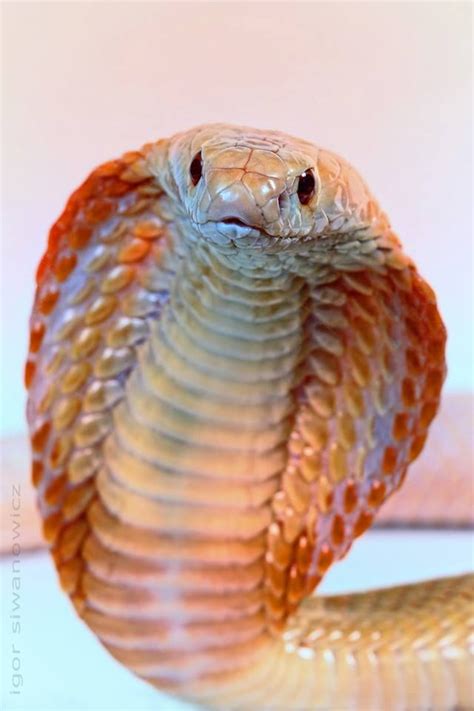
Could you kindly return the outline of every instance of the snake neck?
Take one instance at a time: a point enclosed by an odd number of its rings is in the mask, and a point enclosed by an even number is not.
[[[271,268],[240,266],[216,251],[201,247],[182,261],[169,301],[138,356],[138,363],[128,381],[124,401],[115,409],[113,433],[104,446],[105,465],[98,478],[99,502],[91,513],[93,533],[85,552],[91,570],[85,583],[90,609],[83,614],[117,658],[154,683],[174,685],[248,665],[271,639],[266,626],[264,573],[265,535],[271,520],[271,503],[287,460],[287,447],[305,341],[307,287],[303,278]],[[125,624],[141,633],[145,627],[159,637],[158,650],[131,651]],[[133,599],[127,595],[127,584],[135,586]],[[112,612],[112,621],[101,617]]]
[[[465,625],[455,623],[461,606],[466,612],[467,596],[459,595],[460,583],[454,580],[356,596],[304,602],[296,615],[283,620],[278,637],[268,613],[273,592],[268,584],[268,537],[273,518],[272,506],[289,460],[288,444],[302,395],[313,322],[309,296],[315,282],[332,279],[326,264],[313,271],[312,285],[300,271],[283,267],[280,259],[248,260],[201,245],[182,257],[168,301],[159,319],[151,324],[149,340],[141,346],[137,364],[127,382],[124,399],[114,410],[114,427],[104,446],[104,464],[97,478],[98,499],[90,508],[91,533],[82,551],[88,567],[82,582],[87,603],[81,614],[111,652],[121,662],[153,684],[214,708],[260,709],[347,708],[357,699],[358,708],[430,708],[432,690],[449,705],[461,688],[467,689]],[[448,620],[460,637],[444,649],[442,624],[435,627],[440,641],[420,640],[420,631],[432,623],[432,618]]]

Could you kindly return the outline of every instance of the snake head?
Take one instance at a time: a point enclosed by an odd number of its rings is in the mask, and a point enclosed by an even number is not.
[[[380,211],[361,178],[351,166],[341,158],[310,143],[275,131],[249,129],[225,124],[212,124],[176,135],[168,141],[166,154],[155,160],[154,170],[165,189],[179,208],[179,218],[186,233],[216,244],[277,250],[292,244],[327,240],[325,244],[347,240],[358,230],[373,233],[373,229],[380,221]]]

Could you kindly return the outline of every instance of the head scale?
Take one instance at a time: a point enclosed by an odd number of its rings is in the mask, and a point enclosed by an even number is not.
[[[305,141],[274,131],[252,129],[224,124],[215,124],[199,127],[173,137],[169,140],[165,159],[155,160],[155,169],[166,191],[171,193],[180,210],[180,217],[195,235],[216,244],[257,247],[287,245],[292,242],[307,242],[371,227],[369,204],[375,205],[375,214],[379,216],[378,209],[361,178],[344,160]]]

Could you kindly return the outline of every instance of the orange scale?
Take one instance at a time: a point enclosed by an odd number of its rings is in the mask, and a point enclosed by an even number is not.
[[[433,401],[425,404],[422,409],[420,415],[418,423],[422,428],[427,428],[430,424],[434,418],[438,410],[438,401]]]
[[[33,361],[29,360],[25,363],[24,377],[24,381],[26,389],[30,388],[33,380],[36,373],[36,365]]]
[[[410,378],[405,378],[402,383],[402,401],[406,407],[411,407],[416,404],[416,394],[414,382]]]
[[[93,173],[72,195],[70,199],[69,204],[78,207],[83,203],[89,200],[98,190],[98,184],[99,182],[96,176]]]
[[[38,351],[41,345],[44,336],[45,330],[45,326],[43,322],[39,321],[34,323],[30,331],[30,337],[29,350],[34,353]]]
[[[33,460],[32,465],[31,476],[31,480],[34,486],[38,487],[43,477],[44,471],[44,467],[42,462],[38,460]]]
[[[420,343],[423,339],[422,328],[418,318],[408,318],[404,321],[409,339],[416,344]]]
[[[426,307],[424,317],[425,322],[428,326],[437,328],[441,327],[441,322],[437,307],[435,303],[429,303]]]
[[[429,358],[438,363],[443,360],[444,353],[445,349],[445,338],[437,340],[431,341],[429,345],[428,354]]]
[[[281,620],[285,616],[286,612],[286,607],[285,603],[281,598],[274,595],[271,591],[267,589],[264,593],[264,601],[265,611],[268,616],[274,621]]]
[[[68,201],[64,210],[56,224],[63,229],[69,228],[72,222],[77,215],[77,211],[80,205],[76,195],[79,191],[78,190],[73,193],[71,197]]]
[[[301,574],[304,574],[308,570],[312,560],[313,548],[308,542],[307,536],[302,536],[299,540],[298,545],[296,551],[296,564],[298,569]]]
[[[398,413],[395,417],[393,423],[392,430],[393,438],[399,441],[406,438],[409,433],[409,424],[408,426],[409,419],[406,413]]]
[[[275,596],[280,597],[285,593],[287,578],[287,573],[286,569],[281,569],[275,566],[271,560],[267,559],[265,562],[265,585]]]
[[[333,491],[331,491],[326,495],[325,499],[326,505],[326,509],[330,509],[333,505],[334,499],[334,495]]]
[[[117,178],[109,179],[104,185],[103,192],[104,196],[111,197],[120,197],[129,192],[131,188],[130,184]]]
[[[131,241],[120,250],[118,257],[118,261],[124,263],[139,261],[143,259],[148,254],[150,247],[149,242],[138,238]]]
[[[45,500],[48,505],[53,506],[57,504],[61,501],[63,497],[68,484],[68,480],[66,474],[64,473],[59,476],[55,477],[51,483],[46,490],[44,496]]]
[[[114,205],[110,200],[104,199],[97,199],[99,200],[94,200],[89,203],[85,212],[85,216],[87,221],[93,224],[96,224],[104,221],[110,217],[114,209]]]
[[[288,579],[288,584],[287,595],[290,606],[296,605],[300,601],[303,596],[304,592],[304,578],[300,574],[295,564],[291,568]]]
[[[47,315],[51,313],[55,306],[59,296],[59,290],[53,286],[49,286],[41,296],[39,301],[38,308],[43,315]]]
[[[63,521],[61,510],[52,514],[45,519],[43,523],[43,533],[44,537],[48,543],[52,544],[56,539],[61,529]]]
[[[419,435],[414,438],[411,445],[409,453],[409,461],[412,461],[418,457],[422,450],[426,440],[427,434],[426,432]]]
[[[143,158],[143,154],[139,151],[126,151],[121,157],[121,163],[126,164],[124,165],[129,165]],[[145,153],[147,148],[151,148],[154,144],[147,144],[142,148]]]
[[[57,563],[61,586],[64,591],[71,596],[71,599],[80,615],[83,607],[83,598],[77,594],[80,583],[80,578],[83,568],[83,561],[78,557],[69,560],[65,563],[61,563],[61,554],[57,553],[58,558],[56,562]]]
[[[89,481],[86,481],[81,484],[71,489],[68,493],[63,505],[63,516],[66,521],[71,521],[80,516],[86,509],[96,493],[95,485]]]
[[[57,550],[63,562],[70,560],[76,556],[82,543],[88,532],[89,527],[87,521],[82,518],[67,525],[62,529],[60,538],[57,545]]]
[[[38,286],[43,280],[47,271],[51,265],[50,256],[48,252],[46,252],[41,259],[38,265],[36,273],[36,282]]]
[[[56,263],[54,269],[54,273],[56,278],[61,282],[65,281],[70,274],[74,269],[77,263],[77,258],[74,253],[70,253],[61,257]]]
[[[393,447],[390,446],[385,448],[382,463],[382,470],[384,474],[389,475],[393,474],[395,470],[397,463],[397,457],[398,459],[397,450]]]
[[[346,513],[351,513],[355,508],[357,504],[358,500],[358,492],[356,483],[351,480],[347,483],[344,495],[344,509]]]
[[[74,249],[79,250],[83,249],[88,243],[92,235],[92,229],[85,225],[78,225],[70,232],[67,239],[70,247]]]
[[[44,448],[47,442],[50,432],[51,428],[51,424],[49,421],[45,421],[40,427],[36,429],[32,436],[31,442],[33,450],[37,452],[41,452]]]
[[[133,233],[137,238],[154,240],[155,239],[163,234],[163,228],[155,223],[149,221],[145,221],[138,224],[134,227]]]
[[[59,220],[50,230],[48,238],[48,252],[54,254],[56,253],[60,242],[63,236],[63,227]]]
[[[117,160],[112,160],[102,164],[97,168],[96,168],[94,172],[97,177],[101,178],[112,177],[116,175],[122,167],[121,161]]]
[[[442,371],[438,370],[431,370],[426,377],[425,385],[423,389],[422,398],[425,399],[434,399],[438,397],[440,393],[444,379],[444,375]]]
[[[358,537],[368,529],[371,524],[373,520],[373,516],[370,513],[362,511],[354,525],[353,531],[354,537]]]
[[[56,439],[53,444],[49,459],[50,463],[53,468],[60,467],[64,466],[69,455],[71,447],[71,438],[68,436],[64,436]]]
[[[411,375],[417,376],[421,373],[423,369],[423,365],[421,359],[419,355],[416,351],[412,349],[408,349],[406,352],[406,363],[408,371]]]
[[[334,557],[333,551],[327,544],[323,544],[321,548],[320,553],[318,559],[317,565],[319,573],[324,573],[329,567],[333,561]]]
[[[385,496],[386,491],[386,487],[384,483],[376,480],[372,482],[372,483],[368,497],[368,503],[372,506],[376,507],[380,505],[383,501]]]

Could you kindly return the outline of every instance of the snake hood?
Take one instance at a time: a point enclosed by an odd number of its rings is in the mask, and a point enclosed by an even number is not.
[[[48,543],[63,586],[81,617],[116,659],[152,684],[218,709],[449,708],[467,703],[467,577],[339,598],[308,598],[331,565],[347,553],[353,541],[370,526],[381,505],[402,485],[408,466],[420,453],[437,410],[445,372],[445,332],[433,292],[406,256],[382,212],[355,171],[338,156],[284,134],[217,124],[198,128],[146,146],[97,168],[72,196],[49,234],[48,248],[38,268],[25,377],[33,459],[32,473]]]
[[[328,249],[331,245],[354,241],[355,234],[363,242],[385,227],[386,220],[362,179],[350,165],[336,154],[320,149],[308,142],[277,131],[261,130],[223,124],[213,124],[198,127],[176,135],[168,141],[159,142],[150,153],[150,165],[169,195],[173,197],[184,230],[199,239],[205,239],[216,245],[265,250],[272,252],[310,243],[316,249]]]

